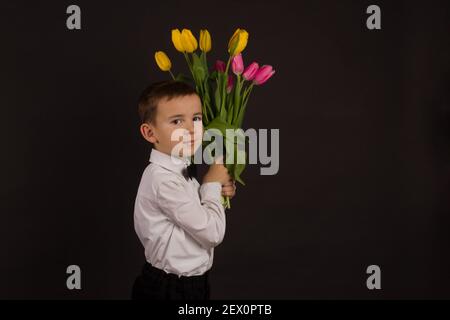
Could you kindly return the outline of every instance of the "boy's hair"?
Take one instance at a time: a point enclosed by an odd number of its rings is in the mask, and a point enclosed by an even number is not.
[[[156,82],[147,87],[142,93],[139,99],[138,106],[138,112],[142,123],[151,122],[155,120],[158,102],[165,98],[168,100],[170,100],[175,97],[179,97],[193,94],[197,94],[194,88],[188,84],[180,81],[171,80],[169,81],[162,81]]]

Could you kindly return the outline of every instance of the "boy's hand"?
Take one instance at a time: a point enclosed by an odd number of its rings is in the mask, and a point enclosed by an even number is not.
[[[222,186],[222,195],[225,196],[229,197],[230,199],[234,197],[236,192],[236,185],[234,180],[230,179],[229,182]]]
[[[220,182],[222,186],[226,184],[230,181],[231,177],[229,176],[227,168],[223,165],[223,159],[218,159],[220,160],[215,161],[215,163],[211,164],[208,170],[203,179],[203,183],[212,182]]]

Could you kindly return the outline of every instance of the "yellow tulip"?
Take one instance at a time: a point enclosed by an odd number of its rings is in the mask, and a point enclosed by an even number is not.
[[[182,52],[184,52],[185,51],[183,45],[182,46],[181,36],[181,32],[178,30],[180,29],[173,29],[172,32],[172,41],[177,51]]]
[[[209,52],[211,49],[211,37],[209,32],[205,29],[206,30],[200,30],[200,49],[204,52]]]
[[[194,52],[197,48],[198,44],[196,39],[193,35],[191,31],[188,29],[183,29],[181,33],[181,42],[183,47],[186,52],[190,53]]]
[[[232,57],[242,52],[245,48],[247,44],[249,35],[247,31],[243,29],[238,28],[230,39],[229,42],[228,47],[228,51]]]
[[[162,51],[157,51],[155,54],[155,59],[158,66],[162,71],[170,71],[171,67],[171,62],[167,55]]]

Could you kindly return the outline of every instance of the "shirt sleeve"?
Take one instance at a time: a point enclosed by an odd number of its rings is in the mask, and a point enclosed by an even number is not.
[[[169,180],[161,183],[158,188],[157,193],[158,202],[162,211],[178,225],[182,228],[204,247],[207,248],[215,247],[221,243],[224,237],[226,225],[225,210],[221,202],[221,184],[218,182],[209,182],[201,185],[199,191],[200,200],[193,198],[180,182]]]

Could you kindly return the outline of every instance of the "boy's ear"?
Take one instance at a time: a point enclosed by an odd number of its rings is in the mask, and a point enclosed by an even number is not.
[[[151,124],[147,123],[143,123],[140,127],[140,132],[144,139],[153,144],[158,143],[158,141],[155,135],[154,128]]]

